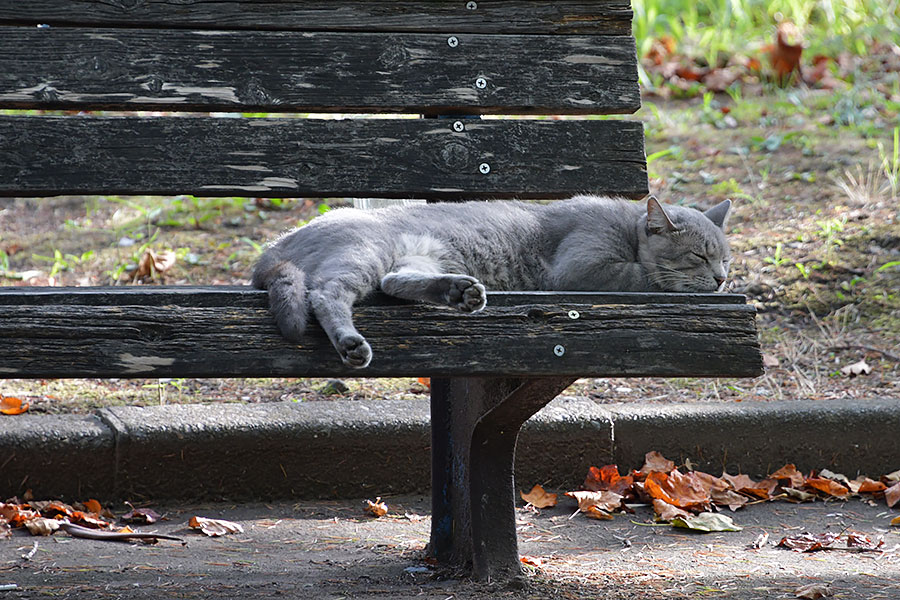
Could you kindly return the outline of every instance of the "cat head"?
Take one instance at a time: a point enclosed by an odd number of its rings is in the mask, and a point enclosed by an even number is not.
[[[642,221],[639,257],[652,283],[662,291],[687,292],[707,292],[722,291],[731,263],[730,251],[724,233],[724,229],[731,206],[731,200],[726,200],[704,212],[691,208],[671,206],[665,207],[652,195],[647,202],[647,213]]]

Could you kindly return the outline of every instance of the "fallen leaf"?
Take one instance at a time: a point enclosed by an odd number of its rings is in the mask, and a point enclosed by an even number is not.
[[[885,484],[879,481],[876,481],[864,476],[862,476],[850,482],[850,488],[853,493],[878,493],[883,492],[888,488]]]
[[[750,548],[755,549],[760,549],[764,547],[767,543],[769,538],[769,533],[764,531],[758,535],[754,542],[750,546]]]
[[[711,498],[708,492],[691,478],[674,469],[671,473],[653,472],[649,473],[644,483],[644,490],[650,497],[659,499],[683,509],[695,511],[705,511],[710,508]]]
[[[634,478],[630,475],[621,476],[616,465],[612,464],[598,468],[594,466],[590,467],[583,486],[584,490],[595,491],[611,491],[624,496],[630,495],[632,487],[634,483]]]
[[[833,480],[819,477],[809,477],[806,480],[804,485],[808,488],[814,489],[835,497],[846,497],[851,492],[848,488]]]
[[[738,490],[742,493],[745,493],[761,499],[768,499],[772,497],[773,493],[778,486],[778,480],[767,478],[753,484],[753,487],[745,487]]]
[[[601,509],[595,506],[588,506],[585,510],[581,511],[588,517],[598,520],[611,520],[614,518],[612,514]]]
[[[796,551],[805,552],[811,552],[831,548],[840,535],[828,532],[820,534],[813,534],[804,532],[795,536],[785,536],[777,545],[780,547],[785,547]]]
[[[8,415],[18,415],[27,411],[30,405],[19,398],[13,397],[0,396],[0,413]]]
[[[767,368],[774,368],[780,366],[780,361],[776,356],[766,353],[762,353],[763,366]]]
[[[529,565],[535,567],[542,567],[545,561],[539,557],[524,555],[520,556],[520,561],[524,564]]]
[[[671,524],[676,527],[685,528],[697,531],[708,532],[735,531],[741,531],[742,528],[734,524],[733,520],[726,515],[719,513],[703,512],[695,516],[683,517],[677,517],[671,520]]]
[[[198,529],[207,536],[215,537],[230,534],[243,532],[243,527],[239,524],[231,521],[194,516],[189,521],[188,526],[193,529]]]
[[[710,496],[714,504],[721,506],[727,506],[730,510],[734,511],[743,506],[750,500],[746,497],[732,490],[719,490],[715,489],[710,491]]]
[[[645,463],[639,472],[643,474],[648,474],[652,472],[657,472],[668,473],[675,469],[675,463],[662,456],[658,451],[651,451],[645,454]]]
[[[890,487],[885,490],[885,499],[887,503],[888,507],[892,508],[900,502],[900,483],[896,483]]]
[[[32,535],[49,536],[60,527],[60,521],[52,518],[36,517],[25,522],[25,526]]]
[[[883,475],[880,479],[887,484],[892,484],[900,482],[900,470],[896,471],[886,475]]]
[[[878,549],[884,545],[883,536],[880,536],[874,540],[861,533],[853,531],[847,531],[847,547],[850,548],[873,551]]]
[[[794,464],[787,464],[775,472],[769,475],[769,479],[780,480],[788,479],[790,487],[794,487],[797,488],[803,485],[805,478],[797,469]]]
[[[381,501],[381,497],[376,497],[376,501],[366,500],[365,512],[374,516],[377,518],[386,515],[388,512],[388,507],[385,502]]]
[[[556,506],[558,497],[556,493],[549,493],[545,491],[543,487],[539,485],[535,485],[530,492],[526,493],[520,491],[521,498],[527,503],[532,505],[536,508],[541,509]]]
[[[99,515],[102,511],[102,506],[98,500],[94,499],[90,499],[83,503],[86,510],[91,513],[97,514]]]
[[[132,510],[121,516],[121,520],[128,523],[143,524],[152,524],[158,521],[162,517],[152,509],[148,508],[132,508]]]
[[[831,590],[826,584],[816,583],[803,586],[794,591],[795,597],[807,600],[816,600],[831,596]]]
[[[817,496],[815,494],[794,488],[789,487],[785,487],[781,490],[787,494],[789,498],[792,498],[801,502],[811,501],[815,500]]]
[[[756,483],[750,477],[744,474],[733,475],[723,472],[721,479],[722,479],[728,482],[734,490],[739,491],[745,488],[756,488]]]
[[[861,375],[867,375],[871,373],[872,369],[863,359],[857,362],[841,368],[840,372],[844,375],[851,378]]]
[[[890,523],[891,526],[900,526],[900,516],[897,516],[892,519]]]
[[[165,250],[158,253],[153,250],[148,248],[140,258],[137,267],[131,274],[133,280],[151,278],[168,270],[175,264],[176,260],[175,252],[171,250]]]
[[[592,507],[607,512],[614,512],[622,508],[623,496],[611,491],[576,491],[572,492],[567,492],[565,495],[576,499],[580,511],[587,512]]]
[[[425,386],[426,388],[430,390],[431,389],[431,385],[430,378],[426,377],[419,377],[417,380],[420,384]]]
[[[652,505],[658,517],[658,520],[666,521],[670,521],[676,517],[687,518],[691,516],[689,513],[662,500],[653,498]]]

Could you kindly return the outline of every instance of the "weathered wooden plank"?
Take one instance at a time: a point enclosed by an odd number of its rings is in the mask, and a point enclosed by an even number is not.
[[[483,0],[477,2],[424,0],[412,1],[384,0],[353,1],[341,0],[308,1],[200,0],[64,0],[0,0],[0,23],[14,23],[62,25],[103,25],[164,27],[370,31],[532,33],[578,33],[630,35],[632,12],[629,0],[551,1]]]
[[[602,294],[591,305],[552,300],[546,295],[514,305],[494,306],[472,315],[419,304],[356,307],[354,321],[373,346],[375,356],[369,368],[356,370],[344,366],[321,330],[313,325],[303,346],[293,346],[280,337],[265,306],[236,306],[224,295],[221,302],[198,307],[190,301],[174,302],[172,294],[163,289],[163,301],[154,304],[147,301],[153,292],[141,291],[142,304],[117,303],[86,305],[67,301],[63,295],[53,304],[23,303],[21,298],[31,293],[28,288],[0,295],[0,377],[166,377],[277,376],[557,376],[755,376],[762,371],[753,307],[741,304],[603,304]],[[4,301],[19,295],[15,303]]]
[[[267,306],[267,292],[247,286],[227,285],[205,286],[180,285],[176,286],[117,286],[57,287],[0,287],[0,306],[60,304],[123,306],[134,305],[151,306],[173,304],[181,306],[210,307],[227,305],[238,307],[263,308]],[[551,304],[555,303],[599,305],[631,304],[745,304],[746,297],[739,294],[705,293],[649,293],[615,292],[549,291],[497,292],[488,291],[488,304],[492,306],[511,306],[527,304]],[[407,305],[411,303],[378,292],[360,303],[371,306]]]
[[[398,112],[417,113],[593,114],[629,113],[640,107],[634,39],[620,36],[453,35],[427,34],[312,33],[282,32],[0,27],[0,107],[29,108],[149,110]]]
[[[413,119],[247,119],[160,117],[38,117],[0,116],[0,196],[43,196],[63,194],[193,194],[203,196],[317,197],[498,198],[560,198],[587,191],[638,197],[648,192],[642,127],[639,122],[620,121],[466,120],[463,131],[456,131],[453,120]]]

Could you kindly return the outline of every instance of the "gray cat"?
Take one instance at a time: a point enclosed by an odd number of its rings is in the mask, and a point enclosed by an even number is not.
[[[580,195],[569,200],[543,204],[515,202],[483,202],[424,204],[366,211],[348,208],[336,209],[282,236],[268,247],[253,270],[253,286],[269,291],[270,307],[283,336],[294,343],[300,342],[310,315],[314,315],[347,365],[360,368],[369,365],[372,349],[353,325],[351,310],[355,301],[377,290],[399,298],[445,305],[466,312],[480,311],[486,305],[486,287],[495,290],[556,290],[707,292],[722,291],[731,260],[723,229],[732,203],[727,200],[704,212],[689,208],[661,205],[653,196],[645,203]]]

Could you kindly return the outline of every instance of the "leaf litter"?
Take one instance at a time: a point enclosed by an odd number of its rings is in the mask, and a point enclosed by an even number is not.
[[[657,521],[699,532],[741,531],[741,527],[730,517],[718,511],[727,508],[734,511],[751,504],[779,500],[793,502],[809,502],[817,500],[846,500],[851,497],[858,497],[872,504],[882,499],[891,508],[900,502],[900,471],[888,474],[877,480],[862,475],[852,480],[841,474],[825,469],[804,474],[793,464],[787,464],[757,482],[745,474],[724,474],[720,477],[689,468],[684,471],[658,452],[647,452],[642,468],[623,475],[616,465],[591,466],[581,490],[565,492],[564,496],[575,499],[578,508],[571,518],[581,513],[590,518],[613,519],[614,515],[632,511],[628,503],[643,503],[653,506]],[[863,533],[846,530],[838,533],[830,532],[816,534],[807,532],[783,537],[775,546],[803,552],[834,549],[883,552],[883,535],[872,538]],[[542,509],[546,497],[553,496],[554,500],[545,507],[556,506],[556,497],[537,485],[529,492],[519,493],[531,509]],[[767,535],[759,537],[753,548],[761,548],[769,541]],[[900,525],[900,516],[891,520],[891,525]]]

